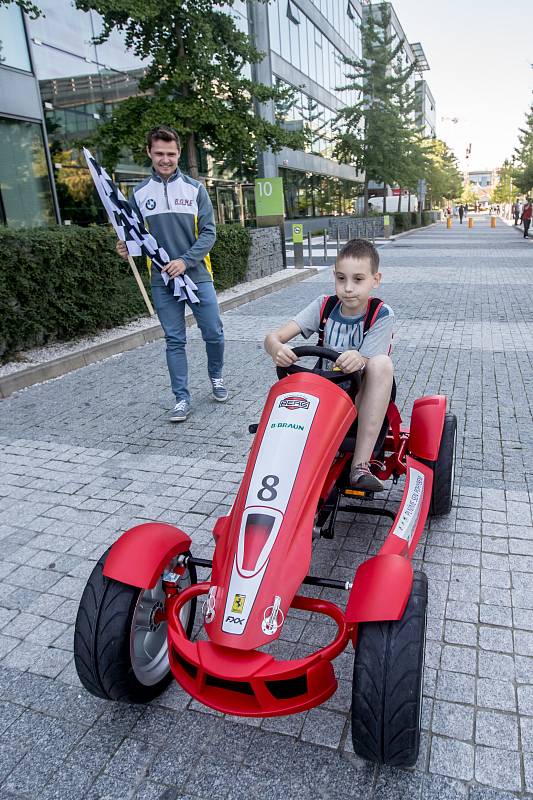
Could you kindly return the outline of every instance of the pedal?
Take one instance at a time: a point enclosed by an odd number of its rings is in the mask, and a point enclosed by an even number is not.
[[[353,488],[346,488],[341,490],[342,495],[349,498],[355,497],[372,500],[374,497],[374,492],[370,491],[351,489]]]

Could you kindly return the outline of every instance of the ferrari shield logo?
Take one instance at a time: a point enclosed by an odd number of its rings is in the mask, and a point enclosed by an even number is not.
[[[235,594],[233,602],[231,609],[232,613],[240,614],[243,612],[246,596],[241,594]]]

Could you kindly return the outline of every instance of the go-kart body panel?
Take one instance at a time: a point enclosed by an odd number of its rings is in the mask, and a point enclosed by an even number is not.
[[[325,614],[334,620],[337,626],[337,633],[329,644],[306,657],[292,660],[278,660],[273,655],[255,650],[248,651],[217,645],[210,641],[191,641],[186,638],[180,619],[180,611],[192,597],[209,592],[210,583],[192,585],[168,601],[167,607],[170,665],[175,679],[193,697],[208,706],[222,712],[241,716],[268,717],[301,712],[326,701],[337,689],[337,682],[331,662],[346,646],[352,632],[346,624],[343,612],[334,604],[324,600],[296,595],[293,599],[292,607],[312,612]]]
[[[138,525],[128,530],[113,544],[107,557],[103,572],[104,576],[129,585],[145,589],[153,588],[161,577],[162,572],[173,558],[189,550],[191,541],[188,535],[176,527],[166,523],[149,522]]]
[[[284,619],[295,595],[310,566],[313,521],[324,481],[339,446],[356,415],[355,407],[344,391],[321,377],[310,374],[298,374],[282,379],[271,388],[253,444],[242,483],[230,515],[219,523],[215,533],[217,540],[211,581],[214,616],[205,626],[210,640],[215,644],[247,651],[268,643],[278,636]]]
[[[404,556],[388,554],[379,554],[358,566],[348,601],[345,616],[347,624],[400,619],[404,612],[411,591],[413,576],[412,564]]]
[[[438,454],[443,431],[446,408],[446,397],[441,395],[436,395],[419,398],[414,402],[409,435],[409,450],[415,457],[429,461],[436,461]]]

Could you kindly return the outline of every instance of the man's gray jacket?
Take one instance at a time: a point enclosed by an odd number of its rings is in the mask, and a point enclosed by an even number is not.
[[[146,227],[156,239],[159,246],[166,250],[171,260],[181,258],[185,262],[187,275],[196,283],[212,280],[212,271],[209,253],[216,240],[216,229],[211,201],[203,184],[185,175],[178,170],[165,181],[152,169],[152,175],[144,180],[134,188],[131,201],[133,207],[142,218]]]

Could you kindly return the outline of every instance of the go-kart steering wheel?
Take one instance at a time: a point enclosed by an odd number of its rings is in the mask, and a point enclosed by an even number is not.
[[[308,368],[294,364],[287,367],[276,366],[278,378],[281,379],[291,374],[300,373],[309,373],[318,375],[336,384],[344,383],[350,380],[355,386],[356,391],[359,389],[361,381],[361,369],[351,373],[346,373],[340,370],[323,370],[315,366],[314,368]],[[334,362],[338,359],[341,353],[331,349],[321,346],[304,345],[291,348],[298,358],[309,356],[328,360]]]

